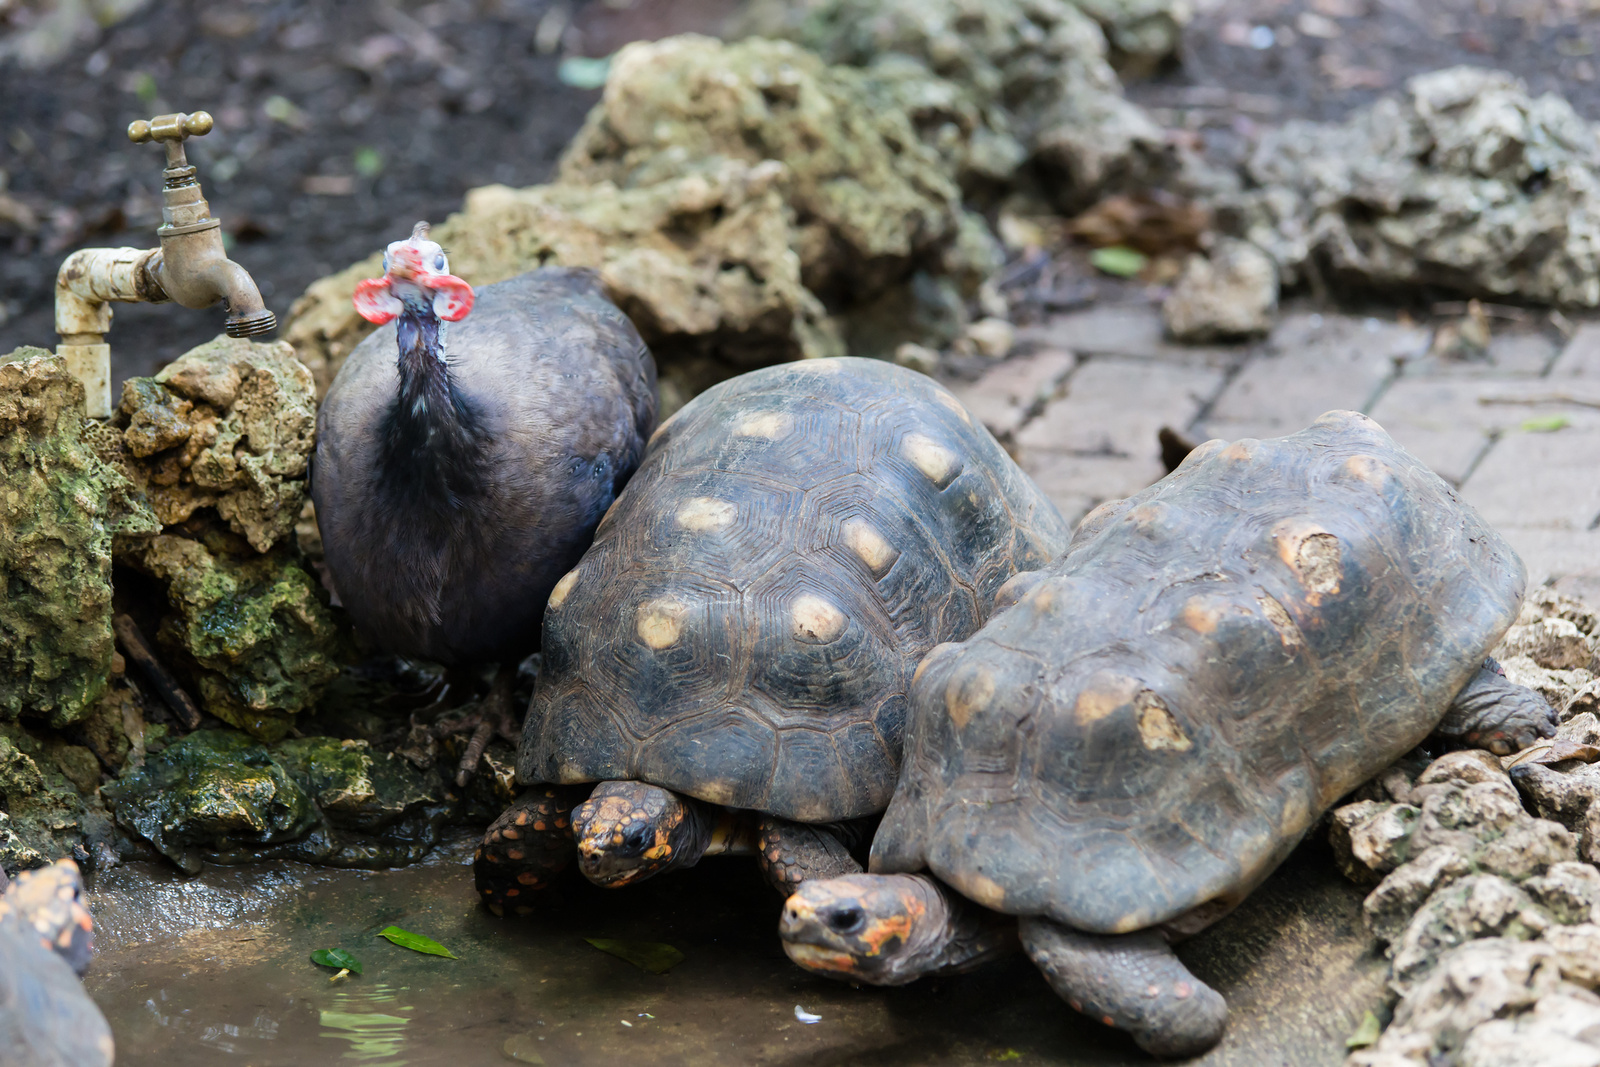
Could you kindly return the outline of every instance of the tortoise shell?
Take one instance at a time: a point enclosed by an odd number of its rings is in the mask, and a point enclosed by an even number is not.
[[[1062,557],[1001,593],[1034,583],[967,642],[933,650],[912,683],[905,772],[873,843],[872,871],[929,870],[977,902],[1011,914],[1044,915],[1091,933],[1122,933],[1164,923],[1179,932],[1205,925],[1265,877],[1330,804],[1424,739],[1518,613],[1526,577],[1518,556],[1448,486],[1361,414],[1331,411],[1303,432],[1277,440],[1208,441],[1162,482],[1087,515]]]
[[[527,784],[639,779],[712,802],[812,823],[882,811],[898,775],[907,686],[917,662],[933,645],[969,635],[987,618],[995,591],[1017,571],[1041,566],[1063,549],[1070,532],[1055,508],[951,394],[923,375],[878,360],[815,359],[763,369],[723,382],[692,401],[655,432],[637,473],[599,526],[593,547],[551,594],[545,621],[542,667],[519,748],[518,777]]]

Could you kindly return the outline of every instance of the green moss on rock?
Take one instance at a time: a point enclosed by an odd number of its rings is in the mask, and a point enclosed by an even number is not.
[[[97,796],[101,768],[88,750],[54,737],[34,735],[17,724],[0,726],[0,825],[0,866],[9,871],[40,866],[53,860],[74,855],[79,849],[93,853],[100,845],[112,842],[114,829]]]
[[[121,470],[100,458],[85,417],[83,388],[60,359],[43,350],[23,348],[0,360],[0,571],[6,590],[0,605],[0,723],[30,715],[58,728],[86,716],[105,689],[113,652],[111,581],[113,537],[157,532],[157,521]]]
[[[300,839],[319,822],[318,812],[305,792],[258,741],[232,730],[202,730],[190,734],[103,790],[120,825],[140,835],[185,871],[197,874],[206,856],[240,849],[255,850]]]
[[[197,872],[202,862],[241,863],[281,857],[332,866],[379,868],[415,862],[437,843],[451,809],[432,781],[392,755],[373,752],[365,743],[318,737],[297,739],[269,747],[234,731],[197,731],[147,760],[146,765],[105,789],[120,824],[144,837],[186,871]]]
[[[130,561],[166,583],[171,613],[161,623],[157,638],[163,649],[189,668],[206,711],[264,740],[276,740],[288,734],[294,715],[313,704],[324,685],[337,675],[342,636],[314,578],[302,567],[292,548],[280,548],[261,556],[234,544],[218,530],[201,530],[199,539],[162,533],[130,553]]]

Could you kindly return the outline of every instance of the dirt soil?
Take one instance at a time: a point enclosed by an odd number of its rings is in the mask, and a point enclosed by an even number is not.
[[[689,30],[714,31],[738,0],[598,0],[569,8],[559,0],[223,0],[157,0],[39,71],[0,68],[6,131],[0,147],[0,353],[24,343],[52,345],[52,279],[62,258],[75,248],[94,245],[152,246],[159,219],[160,151],[125,141],[126,123],[166,111],[208,109],[218,121],[212,134],[189,143],[208,196],[234,246],[231,254],[257,277],[268,303],[280,316],[310,281],[406,234],[415,219],[442,219],[472,187],[496,181],[521,186],[544,180],[598,93],[563,85],[556,74],[563,54],[605,55],[629,40]],[[1535,91],[1561,91],[1586,115],[1600,118],[1600,21],[1584,17],[1591,0],[1224,0],[1209,3],[1187,31],[1181,64],[1130,85],[1130,94],[1171,126],[1193,130],[1223,156],[1244,152],[1261,126],[1293,117],[1336,118],[1423,71],[1462,62],[1506,67],[1526,79]],[[116,379],[147,373],[219,332],[222,312],[120,304],[112,336]],[[27,17],[21,5],[0,3],[0,33],[17,32]]]

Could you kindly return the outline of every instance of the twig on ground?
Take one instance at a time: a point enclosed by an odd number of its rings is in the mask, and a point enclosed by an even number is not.
[[[113,628],[126,656],[135,663],[188,730],[196,729],[201,723],[200,712],[191,698],[157,658],[133,619],[125,614],[117,614],[113,621]]]

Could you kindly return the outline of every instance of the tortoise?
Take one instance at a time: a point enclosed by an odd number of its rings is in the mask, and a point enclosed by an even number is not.
[[[1069,530],[1059,513],[952,394],[922,374],[876,360],[830,357],[780,365],[729,379],[696,398],[655,431],[635,477],[602,521],[591,549],[551,593],[543,636],[543,661],[519,747],[518,778],[533,788],[490,827],[476,864],[478,887],[492,908],[525,905],[574,855],[590,881],[616,888],[719,852],[757,851],[763,872],[784,893],[809,876],[861,869],[849,852],[852,834],[886,805],[898,773],[907,684],[921,655],[940,642],[965,637],[985,621],[996,589],[1020,570],[1041,566],[1065,546]]]
[[[904,772],[870,849],[870,874],[809,882],[787,902],[779,930],[791,959],[817,973],[885,985],[972,966],[1019,940],[1063,999],[1160,1055],[1196,1054],[1218,1041],[1228,1014],[1223,998],[1188,972],[1169,945],[1222,917],[1272,871],[1330,805],[1432,734],[1503,753],[1554,733],[1554,715],[1538,694],[1509,682],[1485,656],[1519,612],[1526,577],[1520,559],[1452,490],[1362,414],[1334,411],[1285,439],[1204,443],[1155,486],[1089,513],[1052,565],[1011,579],[990,622],[964,643],[940,645],[921,662],[912,686]],[[994,911],[1019,919],[1008,935]]]
[[[82,882],[77,866],[68,859],[38,870],[23,872],[7,890],[5,872],[0,871],[0,1020],[0,1061],[15,1067],[93,1067],[112,1063],[113,1045],[110,1030],[102,1014],[84,990],[78,977],[87,967],[93,952],[93,922],[82,900]]]

